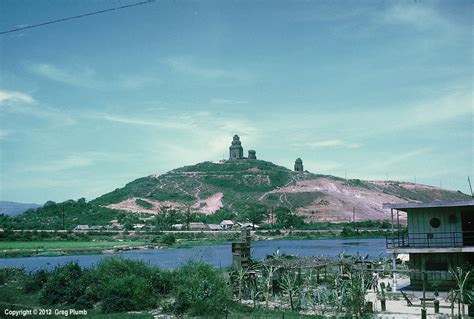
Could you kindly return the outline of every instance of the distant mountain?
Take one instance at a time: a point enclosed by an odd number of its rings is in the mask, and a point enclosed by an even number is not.
[[[29,209],[34,209],[42,206],[43,205],[24,203],[20,203],[8,201],[0,201],[0,214],[2,214],[10,216],[15,216],[21,214]]]

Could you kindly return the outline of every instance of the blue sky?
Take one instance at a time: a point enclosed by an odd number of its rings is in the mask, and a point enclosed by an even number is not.
[[[473,150],[473,111],[472,94],[473,76],[472,3],[468,1],[171,1],[167,0],[0,36],[0,200],[43,203],[47,200],[90,199],[119,187],[136,178],[207,160],[215,161],[227,156],[233,134],[240,134],[244,150],[255,149],[258,157],[291,168],[296,158],[301,156],[308,171],[351,178],[386,179],[423,183],[468,192],[467,175],[474,179]],[[133,3],[125,0],[82,1],[24,0],[2,0],[0,4],[0,31]]]

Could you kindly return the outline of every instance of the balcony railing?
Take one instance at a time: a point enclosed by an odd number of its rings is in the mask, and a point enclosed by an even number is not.
[[[417,233],[399,234],[401,233],[390,234],[386,236],[386,248],[438,248],[459,247],[474,246],[474,231],[465,231],[463,232],[447,232],[425,233]]]

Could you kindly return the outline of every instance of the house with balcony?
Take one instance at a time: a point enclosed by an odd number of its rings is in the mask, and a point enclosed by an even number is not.
[[[384,204],[382,208],[391,210],[392,222],[392,231],[386,240],[386,250],[392,254],[394,268],[396,268],[395,258],[399,254],[409,254],[410,284],[413,288],[422,288],[424,273],[427,287],[437,286],[441,287],[449,287],[455,284],[449,272],[449,267],[474,267],[474,199],[459,201],[436,201],[428,203],[411,203]],[[399,218],[401,213],[407,213],[407,230],[402,232]]]

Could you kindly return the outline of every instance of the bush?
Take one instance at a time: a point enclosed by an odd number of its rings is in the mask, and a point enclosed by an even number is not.
[[[38,270],[38,271],[30,273],[24,277],[22,284],[25,293],[32,293],[41,290],[48,280],[50,273],[46,270],[42,269]]]
[[[25,272],[21,269],[17,268],[10,268],[4,267],[6,268],[0,268],[0,286],[4,285],[5,284],[9,281],[18,279],[23,277]]]
[[[172,272],[164,270],[162,270],[158,268],[154,268],[152,271],[151,278],[150,282],[156,294],[162,295],[166,295],[170,293],[172,291],[174,283],[173,280],[174,280],[174,276]]]
[[[140,199],[136,199],[135,201],[137,205],[138,205],[144,208],[148,209],[152,209],[154,208],[153,204],[152,204],[147,201]]]
[[[231,297],[230,290],[223,277],[220,273],[209,265],[201,263],[188,263],[180,268],[176,274],[177,275],[174,291],[175,298],[174,311],[180,314],[187,312],[192,316],[220,314],[227,306]]]
[[[350,227],[344,227],[341,233],[341,234],[343,237],[347,237],[354,236],[358,234],[359,233],[352,228]]]
[[[103,289],[101,296],[101,308],[103,312],[119,312],[144,309],[149,308],[155,305],[155,300],[153,297],[153,290],[149,281],[142,277],[139,277],[133,274],[130,274],[125,276],[116,278],[113,280],[109,281]]]
[[[163,244],[168,245],[173,245],[176,241],[176,239],[174,235],[172,234],[166,234],[162,236],[161,241]]]
[[[85,284],[82,279],[83,273],[84,272],[77,263],[69,263],[65,265],[58,267],[51,273],[45,285],[41,290],[39,299],[41,303],[50,305],[63,303],[70,304],[74,304],[83,294],[85,290]]]
[[[105,312],[116,312],[146,309],[155,305],[154,290],[152,285],[153,273],[153,269],[141,261],[137,261],[119,258],[109,258],[100,262],[92,272],[93,283],[89,292],[89,297],[86,292],[83,301],[86,303],[95,300],[101,301],[101,309]]]

